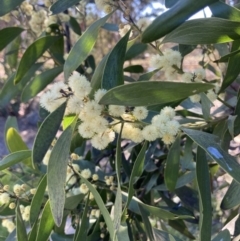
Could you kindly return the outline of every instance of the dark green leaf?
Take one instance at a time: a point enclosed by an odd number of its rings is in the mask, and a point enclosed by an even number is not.
[[[74,5],[79,3],[80,0],[59,0],[57,1],[51,6],[49,10],[50,10],[52,14],[57,14],[63,12]]]
[[[49,161],[47,173],[47,177],[48,189],[50,204],[55,224],[59,227],[62,223],[63,213],[65,201],[65,190],[66,174],[69,156],[70,147],[72,135],[76,124],[76,118],[75,121],[69,126],[63,132],[57,141],[52,150]]]
[[[210,5],[209,7],[214,17],[222,18],[234,21],[240,21],[240,11],[236,8],[224,3],[224,2],[219,1],[215,3]]]
[[[132,83],[121,86],[116,87],[108,91],[103,97],[100,101],[101,104],[126,105],[124,106],[149,106],[158,104],[162,104],[184,99],[193,94],[200,93],[209,89],[213,88],[213,85],[208,84],[194,83],[188,83],[166,82],[156,82],[142,81],[144,82]]]
[[[149,240],[152,241],[156,240],[155,239],[153,233],[152,226],[148,218],[149,213],[139,204],[138,205],[139,209],[141,214],[145,229],[146,232]]]
[[[154,74],[158,72],[160,70],[158,69],[151,71],[144,74],[140,75],[138,81],[143,81],[150,80]]]
[[[41,218],[39,223],[37,237],[36,236],[36,241],[47,241],[51,233],[54,226],[54,220],[51,211],[50,204],[49,200],[48,200],[45,205],[42,212]]]
[[[222,230],[224,231],[220,231],[217,235],[212,241],[229,241],[231,240],[231,236],[228,230],[226,229]]]
[[[76,34],[81,35],[82,33],[80,26],[80,25],[75,18],[70,16],[69,24],[72,29]]]
[[[199,222],[200,236],[200,241],[210,241],[211,239],[212,214],[211,196],[210,183],[210,176],[208,167],[208,163],[206,158],[206,154],[204,150],[200,147],[198,147],[197,152],[196,174],[200,200],[199,205],[200,203],[200,218]]]
[[[147,44],[139,43],[137,43],[133,45],[127,50],[125,57],[125,60],[129,60],[136,57],[137,56],[142,53],[147,49]]]
[[[16,226],[17,240],[20,241],[24,241],[28,240],[26,229],[25,224],[24,226],[24,222],[22,218],[19,206],[19,205],[18,203],[16,210]]]
[[[240,204],[240,184],[234,180],[233,180],[226,193],[221,203],[221,208],[224,210],[232,209]]]
[[[81,222],[79,222],[79,225],[78,230],[75,234],[74,241],[80,241],[85,240],[87,239],[87,235],[89,226],[88,207],[89,203],[89,195],[85,204],[85,208],[83,214],[81,218]]]
[[[218,18],[208,18],[204,19],[196,19],[190,20],[186,22],[169,34],[164,38],[163,43],[171,42],[190,45],[204,44],[223,43],[240,39],[240,31],[239,22],[236,22]]]
[[[201,97],[202,110],[204,118],[207,122],[210,118],[211,120],[211,115],[210,113],[211,107],[215,106],[213,104],[206,95],[205,93],[202,93],[201,94],[200,93]]]
[[[36,241],[37,234],[38,228],[38,220],[35,220],[37,221],[33,224],[31,229],[29,233],[28,234],[28,241]]]
[[[124,81],[123,76],[123,67],[125,54],[127,47],[128,40],[130,32],[130,30],[123,38],[122,37],[109,54],[106,62],[103,74],[102,83],[101,87],[104,89],[108,90],[119,85],[123,85]]]
[[[73,209],[77,208],[78,204],[82,201],[85,196],[84,194],[79,194],[77,195],[71,196],[66,198],[65,204],[65,208],[69,210],[73,210]]]
[[[109,14],[104,17],[98,20],[88,27],[88,28],[80,37],[76,43],[72,48],[65,62],[64,67],[64,72],[65,80],[67,80],[70,75],[87,57],[95,44],[98,35],[99,29],[107,20],[110,16],[112,14]]]
[[[24,102],[26,102],[30,99],[34,97],[41,91],[57,77],[63,70],[63,66],[60,66],[55,68],[47,70],[42,73],[38,75],[30,81],[28,85],[24,88],[21,96],[21,100]]]
[[[192,52],[196,47],[196,45],[187,45],[179,44],[179,52],[180,52],[182,56],[184,56]]]
[[[214,160],[231,176],[239,183],[240,183],[240,166],[233,156],[230,155],[222,149],[218,143],[220,143],[220,141],[218,137],[211,134],[200,131],[187,129],[186,128],[182,128],[183,131],[197,144],[207,152],[210,157]]]
[[[144,68],[140,65],[130,65],[132,66],[125,67],[123,71],[125,72],[136,73],[140,73],[144,72]]]
[[[49,53],[57,65],[63,65],[65,61],[64,58],[64,39],[62,35],[61,35],[57,41],[51,46],[50,45],[49,52]]]
[[[30,213],[30,224],[32,225],[37,221],[41,208],[45,192],[47,185],[47,177],[45,174],[41,180],[38,185],[36,192],[33,197],[31,202]]]
[[[41,125],[34,141],[33,148],[32,159],[34,167],[36,165],[34,164],[40,165],[40,164],[52,142],[59,128],[65,111],[66,103],[63,103],[60,107],[50,114],[48,116]]]
[[[101,85],[104,71],[105,67],[109,54],[105,55],[97,66],[94,72],[91,80],[91,84],[92,90],[90,96],[93,96],[95,91],[96,91],[101,88]]]
[[[195,172],[193,171],[189,172],[187,172],[183,175],[179,177],[176,184],[175,189],[179,188],[191,182],[192,182],[195,177]],[[168,191],[168,190],[165,184],[161,184],[161,185],[156,186],[152,189],[155,189],[161,191]]]
[[[193,141],[189,138],[188,137],[185,143],[184,153],[181,159],[180,160],[181,165],[182,169],[190,170],[194,170],[195,168],[195,163],[193,161],[192,147]]]
[[[240,52],[240,48],[239,50],[234,51],[228,54],[223,56],[219,59],[213,62],[221,63],[219,62],[228,62],[229,58],[234,56],[238,54]]]
[[[237,54],[233,56],[228,59],[228,65],[226,73],[224,77],[220,91],[221,92],[225,90],[237,77],[239,75],[240,71],[238,67],[238,61],[240,61],[240,53],[237,53]],[[240,40],[236,41],[234,41],[232,45],[231,52],[233,52],[237,50],[240,50]]]
[[[178,178],[179,167],[180,153],[180,143],[181,139],[178,135],[175,141],[172,145],[169,151],[166,162],[166,167],[164,173],[164,178],[165,184],[170,191],[174,191]]]
[[[15,77],[14,82],[16,84],[21,81],[24,76],[28,71],[30,67],[34,64],[39,57],[41,57],[44,52],[53,44],[59,39],[59,36],[45,36],[38,39],[30,45],[24,53],[19,64]]]
[[[113,222],[107,209],[99,193],[98,192],[87,179],[84,178],[80,175],[79,175],[83,181],[87,186],[88,187],[90,192],[92,193],[99,208],[103,216],[109,232],[110,236],[110,237],[113,241],[114,237],[114,231]]]
[[[31,151],[29,150],[23,150],[15,152],[14,152],[3,158],[0,162],[0,170],[3,170],[16,164],[25,160],[30,157],[31,157]]]
[[[0,17],[4,15],[13,10],[23,2],[25,0],[17,0],[13,1],[5,0],[1,0],[0,5]]]
[[[199,1],[185,0],[181,0],[176,3],[171,9],[165,12],[156,18],[148,28],[143,32],[142,37],[142,42],[146,43],[154,41],[163,37],[172,31],[180,25],[184,23],[187,19],[197,12],[205,7],[209,4],[211,4],[217,0],[205,0]]]

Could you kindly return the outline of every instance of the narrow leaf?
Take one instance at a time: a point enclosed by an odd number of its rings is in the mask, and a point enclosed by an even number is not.
[[[133,45],[128,49],[127,53],[126,51],[125,60],[129,60],[136,57],[137,56],[142,53],[147,49],[147,45],[142,43],[137,43]]]
[[[209,7],[214,17],[222,18],[234,21],[240,21],[240,11],[238,9],[223,2],[218,1],[218,2],[215,3],[210,5]]]
[[[13,10],[23,2],[25,0],[16,0],[12,1],[6,0],[1,0],[0,5],[0,17],[4,15]]]
[[[158,69],[151,71],[143,74],[139,76],[138,82],[139,81],[143,81],[150,80],[151,79],[153,75],[159,71],[159,69]]]
[[[57,77],[63,70],[63,66],[59,66],[52,69],[47,70],[38,75],[30,81],[28,85],[24,88],[21,96],[21,100],[24,102],[26,102],[37,95],[40,92]]]
[[[134,163],[130,178],[129,184],[128,193],[126,204],[124,208],[123,215],[125,214],[126,209],[127,209],[130,202],[131,201],[134,194],[134,190],[133,185],[140,177],[144,169],[145,151],[146,153],[147,145],[147,141],[145,141]]]
[[[109,14],[104,17],[98,20],[91,25],[89,27],[82,35],[78,40],[71,50],[65,62],[64,67],[64,72],[65,80],[67,80],[71,73],[73,71],[86,59],[95,44],[98,34],[99,28],[104,25],[104,24],[110,16],[112,14]]]
[[[202,113],[203,112],[204,119],[208,121],[210,118],[211,120],[211,113],[210,115],[211,107],[213,107],[214,106],[212,102],[209,99],[205,93],[201,93],[200,95],[201,95]]]
[[[169,34],[164,38],[163,43],[172,42],[182,44],[190,44],[188,45],[203,44],[224,43],[240,39],[240,31],[239,22],[232,21],[219,18],[208,18],[204,19],[196,19],[190,20],[186,22]]]
[[[65,190],[66,174],[69,156],[72,135],[76,124],[76,118],[73,123],[65,129],[57,141],[52,150],[49,161],[47,173],[47,179],[49,196],[50,204],[53,216],[55,223],[59,228],[62,222],[64,206],[65,202]]]
[[[28,240],[27,231],[26,233],[26,228],[23,221],[20,210],[19,205],[17,205],[16,212],[16,226],[17,240],[20,241],[26,241]]]
[[[233,156],[230,155],[222,149],[218,143],[220,143],[220,141],[218,137],[201,131],[186,129],[187,128],[182,128],[183,131],[197,144],[207,152],[210,157],[214,160],[231,176],[239,183],[240,183],[240,166]]]
[[[126,49],[127,49],[127,45],[130,32],[130,30],[124,37],[119,40],[119,41],[109,54],[106,63],[104,70],[102,82],[102,88],[108,90],[119,85],[121,85],[124,83],[123,72],[123,67]]]
[[[180,155],[180,143],[181,139],[178,135],[175,141],[171,147],[168,154],[166,162],[166,167],[164,173],[164,177],[165,183],[167,187],[170,191],[174,191],[178,178],[179,167]]]
[[[72,29],[76,34],[81,35],[82,33],[81,29],[79,24],[75,18],[70,16],[69,24]]]
[[[80,0],[59,0],[57,1],[51,6],[49,10],[50,10],[52,14],[57,14],[63,12],[69,8],[76,4],[80,4],[79,3]]]
[[[86,240],[87,238],[88,231],[89,225],[88,209],[89,201],[89,195],[88,197],[85,204],[85,208],[83,214],[81,218],[81,222],[79,222],[79,226],[78,230],[75,235],[74,241],[79,241]]]
[[[5,28],[1,30],[0,31],[0,51],[1,51],[12,41],[19,35],[24,31],[24,29],[17,27],[7,27],[9,28]],[[0,4],[0,9],[1,9],[1,2]],[[1,14],[1,10],[0,10],[0,14]]]
[[[28,150],[28,148],[26,144],[23,141],[21,137],[17,131],[17,130],[11,127],[11,128],[8,129],[6,135],[6,141],[8,148],[10,152],[14,152],[22,150]]]
[[[125,72],[136,73],[140,73],[144,72],[144,67],[143,69],[142,65],[130,65],[132,66],[125,67],[123,71]]]
[[[42,212],[41,218],[39,223],[38,230],[37,234],[36,241],[47,241],[51,233],[54,226],[54,220],[52,216],[50,205],[49,199],[45,205]]]
[[[198,188],[200,200],[200,219],[199,223],[200,235],[200,241],[210,241],[211,239],[212,214],[211,196],[210,183],[210,176],[205,152],[202,148],[198,147],[197,152],[197,156],[196,173]]]
[[[181,0],[176,3],[171,9],[165,12],[156,18],[148,28],[143,32],[142,37],[142,43],[146,43],[154,41],[163,37],[167,34],[171,32],[180,25],[184,23],[187,19],[205,7],[209,4],[210,4],[217,1],[215,0],[205,0],[199,1],[185,0]]]
[[[230,185],[221,203],[221,208],[224,210],[228,210],[233,208],[239,205],[240,203],[240,184],[234,180],[233,180]]]
[[[16,164],[25,160],[30,157],[32,152],[29,150],[22,150],[20,151],[14,152],[3,158],[0,162],[0,171],[1,171]]]
[[[239,68],[238,67],[238,61],[240,61],[240,53],[238,53],[228,59],[228,65],[226,73],[224,77],[220,91],[221,92],[222,92],[236,79],[240,72]],[[231,52],[233,52],[239,50],[240,50],[240,40],[236,41],[234,41],[232,45]]]
[[[145,229],[146,232],[149,240],[151,241],[155,241],[155,240],[152,227],[150,222],[148,218],[148,213],[139,203],[138,207],[139,205],[139,209],[141,214]]]
[[[38,39],[30,45],[24,53],[19,64],[15,77],[14,82],[16,84],[21,81],[21,80],[25,74],[26,74],[29,69],[36,61],[39,57],[41,57],[44,52],[55,42],[59,39],[59,36],[45,36]]]
[[[40,165],[40,164],[52,142],[59,128],[65,111],[66,103],[63,103],[60,107],[50,114],[48,116],[41,125],[34,141],[33,148],[32,159],[34,167],[36,165],[34,164]]]
[[[38,185],[36,192],[33,197],[31,202],[30,213],[30,224],[32,225],[37,221],[41,208],[43,201],[44,196],[47,185],[47,177],[45,174],[41,180]]]
[[[108,91],[103,97],[100,101],[100,104],[111,104],[115,105],[136,106],[149,106],[159,104],[170,103],[175,101],[184,99],[193,94],[199,93],[207,90],[213,88],[213,85],[208,84],[194,83],[188,83],[166,82],[157,82],[144,81],[136,83],[132,83],[125,85],[116,87]],[[176,93],[176,89],[178,90]]]
[[[87,179],[83,178],[79,173],[79,175],[83,181],[87,186],[88,187],[90,192],[92,193],[97,204],[103,216],[109,232],[110,236],[110,237],[113,241],[114,235],[114,229],[113,222],[107,209],[99,193],[98,192]]]

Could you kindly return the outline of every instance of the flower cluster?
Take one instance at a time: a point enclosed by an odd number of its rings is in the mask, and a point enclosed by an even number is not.
[[[23,205],[18,206],[20,207],[20,211],[22,216],[22,218],[24,221],[28,221],[30,217],[30,207],[32,206],[29,205],[24,207]]]
[[[10,233],[15,229],[15,225],[12,221],[8,219],[4,219],[3,221],[2,219],[2,226],[6,228],[7,228],[8,232]]]
[[[173,136],[175,136],[179,127],[179,123],[172,119],[175,114],[174,108],[166,107],[161,111],[160,115],[155,116],[152,121],[152,124],[143,127],[142,122],[148,115],[148,110],[144,107],[136,107],[130,111],[124,106],[112,105],[106,106],[98,104],[99,101],[106,92],[103,88],[95,92],[93,99],[90,99],[90,94],[92,90],[90,83],[86,78],[86,77],[74,71],[67,84],[61,83],[63,82],[53,84],[51,89],[42,95],[40,102],[41,106],[52,112],[58,107],[67,99],[67,105],[65,114],[77,114],[81,122],[78,128],[79,133],[83,138],[90,139],[93,147],[100,150],[105,149],[115,138],[115,133],[120,133],[122,127],[122,137],[131,140],[136,143],[140,143],[144,140],[153,141],[160,137],[167,145],[173,142]],[[49,153],[48,151],[43,161],[47,162]]]
[[[95,0],[95,3],[98,9],[102,11],[103,11],[108,14],[109,13],[112,11],[113,11],[114,7],[114,1],[112,0]]]
[[[155,54],[157,55],[152,55],[150,59],[150,67],[164,71],[165,77],[168,80],[176,80],[178,79],[178,75],[181,75],[180,79],[184,82],[189,83],[198,82],[202,83],[205,79],[206,77],[205,70],[201,68],[195,69],[194,73],[188,72],[181,73],[180,69],[179,69],[181,65],[182,57],[180,52],[170,49],[166,49],[163,53],[163,55]],[[214,92],[214,90],[209,90],[206,94],[208,98],[212,101],[216,100],[217,96],[217,94],[216,93],[219,87],[217,84]],[[201,98],[199,94],[195,94],[195,95],[190,96],[190,100],[194,103],[199,102]]]

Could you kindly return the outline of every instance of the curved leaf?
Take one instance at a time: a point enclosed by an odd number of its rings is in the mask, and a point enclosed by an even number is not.
[[[13,10],[25,0],[16,0],[12,1],[6,0],[1,0],[0,3],[0,17],[4,15]]]
[[[38,185],[36,192],[33,197],[31,202],[30,213],[30,224],[32,225],[37,221],[41,208],[45,192],[47,185],[47,177],[45,174],[41,180]]]
[[[81,35],[82,33],[81,29],[79,24],[75,18],[70,16],[69,24],[72,29],[76,34]]]
[[[49,10],[51,11],[51,14],[57,14],[63,12],[74,5],[79,3],[81,1],[79,0],[59,0],[57,1],[51,6]]]
[[[232,41],[240,39],[240,27],[238,22],[231,21],[219,18],[208,18],[206,19],[198,19],[190,20],[186,22],[169,34],[163,39],[163,43],[172,42],[182,44],[192,45],[199,44],[204,44],[223,43]]]
[[[16,84],[21,81],[21,80],[26,73],[27,73],[29,69],[36,61],[39,57],[41,57],[44,52],[55,42],[59,39],[59,36],[45,36],[38,39],[30,45],[24,53],[19,64],[15,77],[14,82]]]
[[[125,85],[116,87],[108,91],[99,102],[101,104],[125,105],[126,106],[148,106],[173,102],[179,100],[186,98],[191,95],[205,91],[214,87],[210,84],[192,83],[165,82],[157,82],[143,81],[136,83],[132,83]]]
[[[231,241],[231,236],[229,230],[225,229],[220,232],[218,234],[212,241]]]
[[[58,76],[63,70],[63,66],[58,66],[60,67],[52,68],[54,69],[47,70],[42,73],[38,75],[30,81],[28,85],[24,88],[21,96],[21,100],[24,102],[26,102],[30,99],[34,97],[41,91]]]
[[[232,209],[240,204],[240,184],[234,180],[233,180],[226,193],[221,203],[221,208],[224,210]]]
[[[0,51],[1,51],[12,41],[20,34],[24,31],[24,29],[17,27],[7,27],[9,28],[5,28],[1,30],[0,31]],[[1,2],[0,4],[0,10],[1,8]]]
[[[26,144],[23,141],[21,137],[17,131],[17,130],[11,127],[11,128],[8,129],[6,135],[6,141],[8,148],[10,152],[14,152],[22,150],[28,150],[28,148]]]
[[[108,90],[119,85],[121,85],[124,83],[123,72],[123,67],[125,54],[127,47],[128,40],[130,32],[130,30],[123,38],[119,40],[119,41],[112,50],[109,54],[105,65],[102,81],[102,88]]]
[[[57,141],[52,150],[49,161],[47,172],[47,178],[49,198],[51,208],[55,224],[59,227],[62,223],[63,213],[65,201],[65,190],[66,174],[69,156],[72,135],[74,130],[77,118],[75,121],[65,129]]]
[[[28,240],[28,238],[26,228],[24,224],[24,222],[22,218],[20,210],[19,205],[17,205],[16,212],[16,226],[17,240],[20,241],[24,241]]]
[[[225,90],[237,77],[239,75],[240,71],[237,64],[240,60],[240,52],[232,56],[228,59],[228,65],[226,73],[224,77],[220,91],[221,92]],[[231,52],[236,52],[234,51],[240,50],[240,40],[236,41],[234,41],[232,45]]]
[[[66,102],[65,101],[60,107],[50,114],[48,116],[41,125],[34,141],[33,145],[33,149],[32,158],[33,166],[35,166],[35,164],[40,165],[40,164],[52,142],[60,126],[65,110],[66,106]]]
[[[205,7],[209,4],[211,4],[217,1],[218,0],[203,0],[199,1],[185,0],[181,0],[176,3],[171,9],[165,12],[156,18],[150,26],[143,32],[142,37],[142,42],[146,43],[154,41],[161,38],[172,31],[180,25],[184,23],[187,19],[197,12]]]
[[[99,193],[98,192],[87,179],[83,178],[79,173],[79,175],[83,181],[87,186],[88,187],[90,192],[92,193],[97,204],[100,210],[102,215],[103,215],[105,222],[109,232],[110,236],[111,239],[114,240],[114,231],[113,222],[107,209]]]
[[[214,135],[200,131],[183,128],[182,129],[193,141],[207,152],[210,157],[214,160],[231,176],[239,183],[240,183],[240,166],[233,156],[229,155],[228,153],[224,151],[218,143],[220,143],[220,141],[218,137]]]
[[[208,163],[206,158],[206,154],[204,150],[202,148],[198,147],[197,152],[196,174],[196,176],[197,181],[200,200],[199,204],[200,206],[200,218],[199,222],[200,236],[200,241],[210,241],[211,239],[212,214],[211,195],[210,185],[211,186],[210,180],[210,176],[208,167]]]
[[[165,184],[170,191],[174,191],[178,178],[179,167],[180,155],[180,143],[181,139],[178,135],[175,141],[171,147],[168,154],[166,162],[166,167],[164,172],[164,176]]]
[[[134,58],[145,51],[147,48],[147,44],[139,43],[137,43],[133,45],[127,50],[125,57],[125,61]]]
[[[209,7],[214,17],[217,17],[227,19],[234,21],[240,21],[240,11],[238,9],[223,2],[218,1],[218,2],[215,3],[210,5]]]
[[[125,210],[127,209],[130,202],[131,201],[134,194],[134,191],[133,184],[138,180],[142,173],[144,169],[145,152],[146,152],[148,142],[146,140],[142,147],[134,163],[130,178],[128,192],[127,200],[124,208],[123,215],[125,214]]]
[[[64,72],[65,80],[67,80],[71,73],[73,71],[86,59],[95,44],[98,34],[99,28],[104,25],[107,20],[110,16],[112,14],[109,14],[104,17],[98,20],[88,27],[88,28],[80,37],[71,50],[65,62],[64,67]]]
[[[136,73],[140,73],[144,72],[144,67],[143,69],[142,65],[130,65],[132,66],[125,67],[123,71],[125,72]]]
[[[29,150],[22,150],[20,151],[14,152],[3,158],[0,162],[0,171],[12,166],[27,159],[27,158],[31,157],[31,151]]]
[[[41,218],[39,223],[38,230],[37,234],[36,241],[47,241],[51,233],[54,226],[54,220],[51,211],[50,204],[49,200],[48,200],[45,205],[42,212]]]
[[[155,70],[145,73],[139,76],[138,82],[139,81],[146,81],[151,79],[153,75],[159,71],[159,69],[155,69]]]

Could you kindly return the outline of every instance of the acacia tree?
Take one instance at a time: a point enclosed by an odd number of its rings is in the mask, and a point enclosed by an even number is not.
[[[240,10],[217,0],[189,0],[166,1],[166,6],[170,9],[154,19],[134,18],[126,1],[96,0],[96,5],[101,12],[88,11],[88,2],[76,0],[40,1],[2,0],[0,4],[0,15],[6,26],[0,30],[0,49],[4,51],[5,69],[8,76],[0,92],[0,103],[3,108],[14,98],[20,97],[21,102],[27,102],[43,91],[40,97],[39,129],[30,151],[19,135],[16,118],[8,117],[5,127],[5,141],[10,153],[0,161],[1,186],[0,193],[1,240],[35,241],[54,240],[177,240],[197,239],[204,241],[236,240],[239,233],[238,207],[240,203],[240,169],[235,157],[228,153],[230,143],[240,132],[238,90],[235,86],[239,72]],[[100,56],[99,48],[107,48],[107,41],[97,42],[102,32],[119,32],[120,38],[96,66],[95,58]],[[218,177],[223,175],[231,181],[223,198],[219,201],[221,210],[230,210],[224,216],[216,205],[217,190],[214,186]],[[202,60],[193,72],[188,71],[184,63],[185,57],[195,49],[202,49]],[[142,65],[133,65],[131,60],[151,48],[150,71],[146,72]],[[194,14],[207,6],[214,15],[210,18],[187,20]],[[223,228],[229,221],[235,225],[235,232],[230,234],[228,228]],[[64,80],[53,81],[62,71]],[[206,71],[211,71],[214,79],[206,78]],[[172,48],[166,47],[168,43],[172,43]],[[72,231],[65,231],[71,225]],[[216,53],[220,53],[220,57],[216,59]],[[226,92],[230,97],[224,99]],[[122,22],[119,26],[114,21]],[[47,9],[52,15],[48,16]]]

